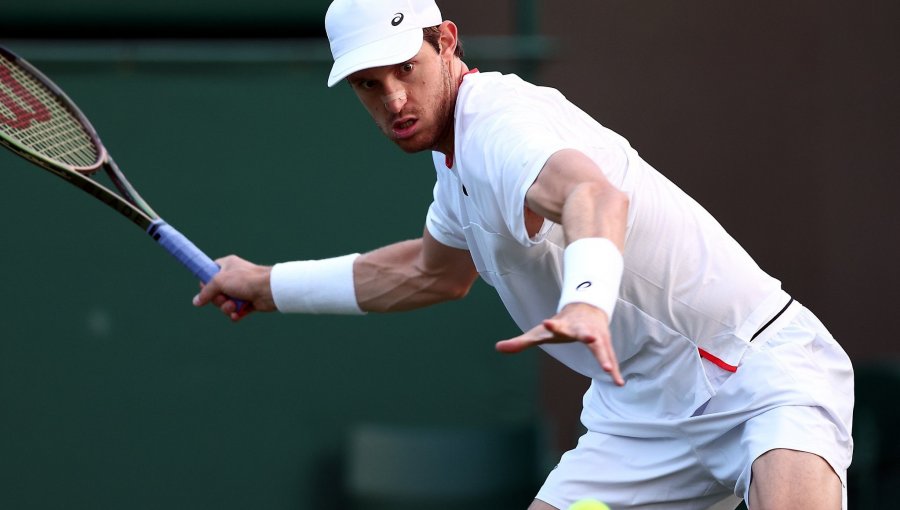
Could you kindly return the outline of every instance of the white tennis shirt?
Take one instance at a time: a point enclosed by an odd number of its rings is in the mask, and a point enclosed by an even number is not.
[[[789,299],[777,280],[766,274],[722,227],[702,207],[642,159],[623,137],[604,127],[552,89],[531,85],[514,75],[479,73],[467,75],[461,83],[455,113],[455,151],[450,169],[443,154],[434,153],[437,180],[425,227],[441,244],[470,251],[481,278],[495,288],[514,321],[524,332],[555,314],[561,290],[564,235],[562,226],[546,220],[538,233],[529,239],[524,222],[525,194],[550,156],[561,149],[577,149],[593,159],[611,182],[630,197],[624,257],[625,270],[611,326],[613,343],[626,384],[625,388],[593,395],[608,417],[683,417],[707,400],[715,391],[705,374],[701,354],[723,370],[736,370],[753,334],[782,309]],[[543,345],[544,350],[572,369],[595,380],[594,388],[613,384],[584,344]]]

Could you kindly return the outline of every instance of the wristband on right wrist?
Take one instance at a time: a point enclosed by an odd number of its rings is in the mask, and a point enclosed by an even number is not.
[[[614,308],[617,301],[620,284],[624,268],[624,260],[617,246],[609,238],[583,238],[570,243],[565,249],[563,259],[563,286],[557,311],[561,311],[567,304],[580,302],[592,305],[603,310],[611,321]]]

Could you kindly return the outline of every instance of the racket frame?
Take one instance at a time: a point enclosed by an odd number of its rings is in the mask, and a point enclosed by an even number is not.
[[[219,266],[187,238],[159,217],[129,182],[109,154],[92,124],[64,91],[38,69],[8,49],[0,46],[0,55],[31,75],[52,93],[63,107],[76,118],[98,153],[95,163],[88,166],[76,166],[44,156],[16,141],[0,135],[0,144],[27,160],[72,184],[109,206],[140,227],[203,282],[207,283],[219,270]],[[121,195],[89,177],[102,169]],[[245,311],[245,303],[234,299],[239,312]]]
[[[0,144],[22,157],[62,178],[106,204],[145,230],[159,217],[133,187],[112,159],[93,125],[65,92],[38,69],[28,62],[0,45],[0,55],[9,60],[29,73],[56,96],[63,107],[76,118],[99,153],[94,164],[89,166],[75,166],[40,155],[27,146],[0,136]],[[124,197],[117,194],[99,182],[88,177],[98,172],[101,168]]]

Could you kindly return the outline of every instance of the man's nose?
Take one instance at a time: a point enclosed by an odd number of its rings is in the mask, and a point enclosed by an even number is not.
[[[381,99],[387,110],[393,113],[398,113],[404,106],[407,98],[405,90],[401,88],[389,94],[384,95]]]

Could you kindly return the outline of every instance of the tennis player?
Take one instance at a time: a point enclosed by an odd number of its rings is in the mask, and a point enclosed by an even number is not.
[[[385,135],[406,152],[433,151],[437,179],[422,238],[389,245],[365,254],[260,266],[233,256],[218,260],[223,270],[194,298],[197,306],[213,303],[234,320],[242,318],[226,295],[247,300],[258,311],[357,314],[411,309],[464,297],[478,275],[494,287],[523,334],[496,344],[500,352],[513,353],[537,346],[593,382],[584,396],[582,420],[587,432],[550,473],[530,510],[564,509],[581,498],[598,498],[616,509],[697,509],[734,507],[744,498],[751,510],[839,509],[846,506],[846,473],[852,454],[853,371],[848,357],[814,315],[786,293],[704,209],[652,167],[622,137],[604,127],[552,89],[535,86],[513,75],[472,70],[464,63],[456,24],[444,20],[434,0],[335,0],[324,19],[335,61],[327,85],[347,82]]]

